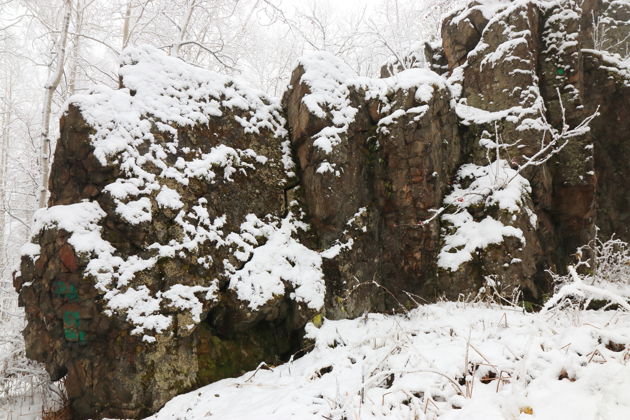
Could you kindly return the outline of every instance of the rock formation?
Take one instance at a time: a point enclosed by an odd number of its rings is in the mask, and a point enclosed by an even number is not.
[[[306,226],[285,198],[285,190],[295,182],[285,123],[279,104],[222,76],[204,72],[148,47],[127,50],[120,71],[123,86],[117,90],[100,88],[90,94],[76,96],[64,116],[52,171],[50,207],[37,213],[32,257],[25,258],[17,284],[30,321],[25,331],[28,357],[45,362],[53,380],[67,375],[66,387],[77,416],[135,417],[152,412],[178,392],[253,368],[262,360],[273,362],[294,351],[300,340],[295,334],[322,305],[324,294],[320,255],[297,241],[297,236]]]
[[[45,364],[53,380],[64,377],[75,417],[139,417],[152,413],[178,393],[257,367],[261,361],[277,363],[309,347],[302,340],[302,329],[308,321],[358,316],[367,311],[400,311],[423,300],[472,294],[486,284],[506,296],[521,291],[527,300],[540,301],[552,287],[544,269],[562,270],[578,247],[592,239],[596,231],[630,241],[629,167],[630,66],[619,46],[601,35],[623,39],[629,32],[630,4],[618,1],[586,0],[581,4],[525,0],[513,2],[476,1],[444,19],[441,44],[427,46],[428,69],[389,64],[382,79],[359,78],[340,60],[326,53],[309,54],[298,62],[282,101],[252,90],[233,79],[191,66],[150,47],[129,48],[121,56],[120,89],[97,87],[88,94],[74,96],[63,117],[51,175],[49,208],[37,212],[32,242],[24,247],[21,268],[14,281],[29,322],[24,332],[28,356]]]

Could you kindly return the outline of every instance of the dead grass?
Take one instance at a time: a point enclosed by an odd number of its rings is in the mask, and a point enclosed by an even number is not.
[[[49,410],[42,410],[42,420],[73,420],[73,415],[70,403],[67,399],[63,403],[63,407]]]

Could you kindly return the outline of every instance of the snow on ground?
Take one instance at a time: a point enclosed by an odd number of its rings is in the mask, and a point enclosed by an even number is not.
[[[7,420],[23,420],[40,419],[43,412],[53,412],[60,409],[62,405],[59,395],[59,383],[50,383],[49,377],[42,365],[28,359],[24,355],[24,342],[21,332],[24,324],[21,317],[11,316],[11,320],[2,317],[10,312],[2,310],[12,308],[0,307],[0,324],[2,333],[0,335],[0,419]],[[14,315],[17,311],[10,314]]]
[[[407,314],[393,316],[370,314],[355,320],[325,321],[319,329],[312,324],[307,325],[307,335],[315,341],[313,350],[301,358],[276,367],[263,367],[237,378],[223,380],[175,398],[150,419],[280,420],[285,419],[402,419],[479,420],[502,419],[535,420],[624,420],[630,417],[630,313],[618,311],[588,311],[577,309],[553,309],[537,313],[526,313],[516,307],[451,302],[421,306]]]

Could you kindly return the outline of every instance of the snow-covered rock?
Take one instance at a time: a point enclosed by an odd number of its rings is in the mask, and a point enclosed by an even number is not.
[[[628,3],[615,0],[555,1],[549,0],[476,0],[444,20],[442,46],[428,45],[427,68],[393,69],[382,79],[360,78],[341,60],[321,50],[299,59],[283,100],[265,96],[234,79],[192,66],[146,45],[127,49],[121,57],[119,89],[100,87],[72,98],[63,118],[52,171],[50,207],[37,212],[32,243],[24,247],[22,263],[14,282],[27,315],[26,348],[29,357],[44,362],[53,380],[67,375],[65,383],[75,416],[137,417],[154,413],[174,395],[255,368],[261,360],[276,365],[304,347],[303,330],[309,320],[350,318],[373,312],[400,312],[418,304],[418,299],[459,298],[489,286],[501,297],[518,295],[541,304],[552,285],[545,269],[565,267],[577,247],[592,239],[596,228],[630,242],[628,189],[630,76],[627,58],[593,41],[592,15],[603,15],[617,34]],[[347,369],[349,394],[330,382],[329,364],[305,373],[313,366],[304,361],[304,376],[325,378],[325,388],[301,401],[319,405],[312,412],[335,417],[342,406],[361,410],[369,397],[389,413],[395,404],[403,415],[412,415],[419,400],[440,410],[457,406],[470,416],[482,404],[512,413],[537,402],[506,402],[510,394],[467,403],[441,384],[438,393],[419,375],[398,375],[401,360],[377,337],[361,331],[357,320],[328,324],[314,337],[320,348],[334,325],[359,347],[368,345],[357,334],[373,338],[375,354],[392,366],[383,379],[378,367],[344,356],[332,370]],[[367,315],[383,323],[375,329],[390,334],[403,319]],[[491,357],[514,373],[518,366],[494,348]],[[444,366],[447,378],[467,374],[463,363],[460,370]],[[588,126],[579,124],[599,108],[601,115]],[[555,361],[535,374],[542,378],[557,367]],[[417,389],[403,385],[406,376],[423,385]],[[305,361],[334,353],[333,349],[306,356]],[[405,333],[411,343],[421,334],[408,328]],[[427,309],[435,319],[447,305]],[[536,319],[518,315],[526,333],[525,324]],[[392,380],[399,389],[381,391]],[[438,351],[448,354],[451,338]],[[544,389],[558,386],[543,380]],[[445,331],[427,333],[434,339]],[[262,392],[259,398],[278,398]]]
[[[105,416],[135,417],[154,411],[179,392],[256,366],[261,359],[276,358],[285,351],[286,341],[323,307],[325,288],[320,254],[299,242],[308,226],[301,220],[301,210],[288,202],[284,191],[294,183],[294,167],[280,103],[230,78],[194,67],[149,46],[126,49],[121,58],[121,89],[99,88],[72,98],[64,117],[51,175],[51,206],[36,213],[33,243],[23,249],[24,261],[17,283],[29,322],[25,332],[28,356],[45,363],[54,380],[67,374],[66,386],[76,417]]]

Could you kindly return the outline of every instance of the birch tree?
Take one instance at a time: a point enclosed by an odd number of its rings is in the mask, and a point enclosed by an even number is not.
[[[51,150],[50,127],[51,115],[53,99],[55,93],[63,75],[66,56],[66,47],[68,36],[70,20],[72,12],[72,0],[64,0],[63,17],[56,45],[56,50],[54,54],[54,58],[49,65],[49,76],[44,87],[45,93],[42,114],[41,145],[41,182],[39,200],[39,207],[41,208],[46,206],[48,194],[48,184]]]
[[[179,27],[178,36],[176,41],[174,42],[171,53],[173,56],[178,57],[180,48],[184,42],[192,16],[192,15],[197,4],[197,0],[188,0],[186,3],[186,11],[183,19]]]

